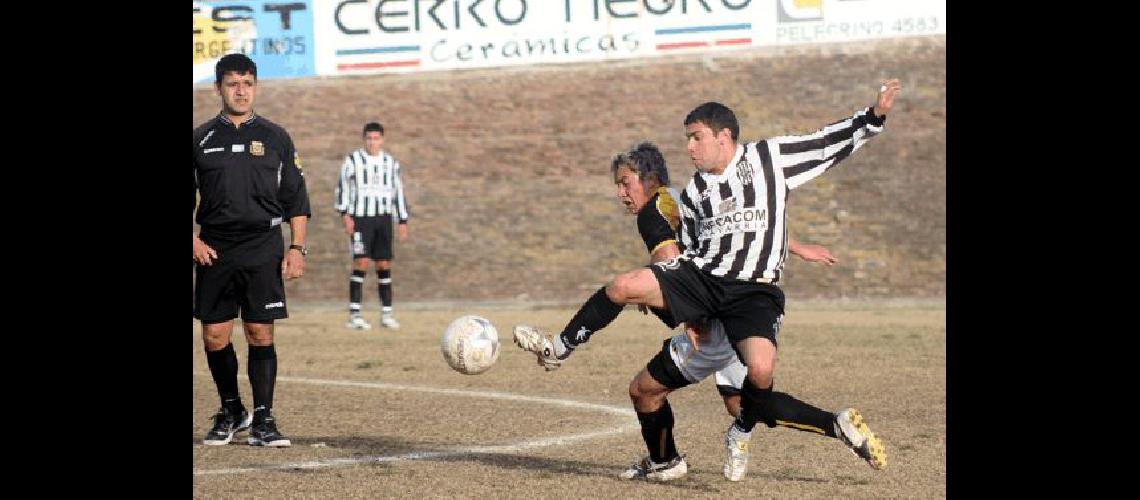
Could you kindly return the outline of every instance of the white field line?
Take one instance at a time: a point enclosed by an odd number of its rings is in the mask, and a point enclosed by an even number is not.
[[[632,431],[641,428],[635,419],[618,427],[604,430],[516,442],[508,444],[467,447],[444,451],[425,451],[400,454],[339,458],[235,468],[215,469],[194,469],[194,476],[205,475],[235,474],[265,470],[309,469],[377,462],[397,462],[407,460],[429,459],[474,454],[513,453],[529,449],[566,444]],[[398,390],[430,393],[466,397],[474,397],[545,404],[608,413],[626,419],[637,416],[632,409],[569,400],[527,396],[502,392],[465,390],[383,383],[315,379],[299,377],[279,376],[276,380],[319,385],[372,388],[383,390]],[[209,376],[205,373],[194,373],[198,376]]]

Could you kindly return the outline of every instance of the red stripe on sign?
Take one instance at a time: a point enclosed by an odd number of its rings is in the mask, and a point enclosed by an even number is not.
[[[679,42],[677,43],[671,43],[657,44],[656,46],[657,50],[665,50],[682,48],[699,47],[704,47],[709,45],[708,42]]]
[[[355,69],[369,69],[389,67],[412,66],[419,66],[421,61],[419,60],[409,60],[405,61],[399,61],[379,62],[363,63],[341,64],[336,65],[338,70]]]
[[[714,43],[717,45],[732,45],[747,44],[751,44],[752,40],[751,38],[739,38],[735,39],[728,39],[718,40]]]

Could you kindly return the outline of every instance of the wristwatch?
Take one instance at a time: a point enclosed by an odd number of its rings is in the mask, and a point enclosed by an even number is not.
[[[309,252],[308,248],[306,246],[293,244],[289,246],[290,251],[294,249],[299,250],[302,255],[303,256],[307,256]]]

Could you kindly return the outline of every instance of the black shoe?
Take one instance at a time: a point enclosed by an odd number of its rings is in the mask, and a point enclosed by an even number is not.
[[[213,428],[207,434],[203,441],[203,445],[226,445],[231,441],[234,433],[248,429],[252,420],[252,416],[243,407],[233,408],[224,406],[213,416],[214,422]]]
[[[291,441],[277,430],[274,417],[268,411],[259,409],[255,411],[252,425],[249,437],[247,441],[249,445],[256,446],[287,447],[291,446]]]

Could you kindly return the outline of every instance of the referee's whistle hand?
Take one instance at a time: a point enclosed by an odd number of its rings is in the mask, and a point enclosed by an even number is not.
[[[193,244],[193,254],[194,262],[201,265],[208,266],[212,265],[213,259],[217,259],[217,252],[212,248],[207,245],[195,234]]]
[[[287,251],[285,258],[282,263],[282,274],[286,280],[290,280],[298,278],[302,276],[304,272],[304,260],[301,252]]]

